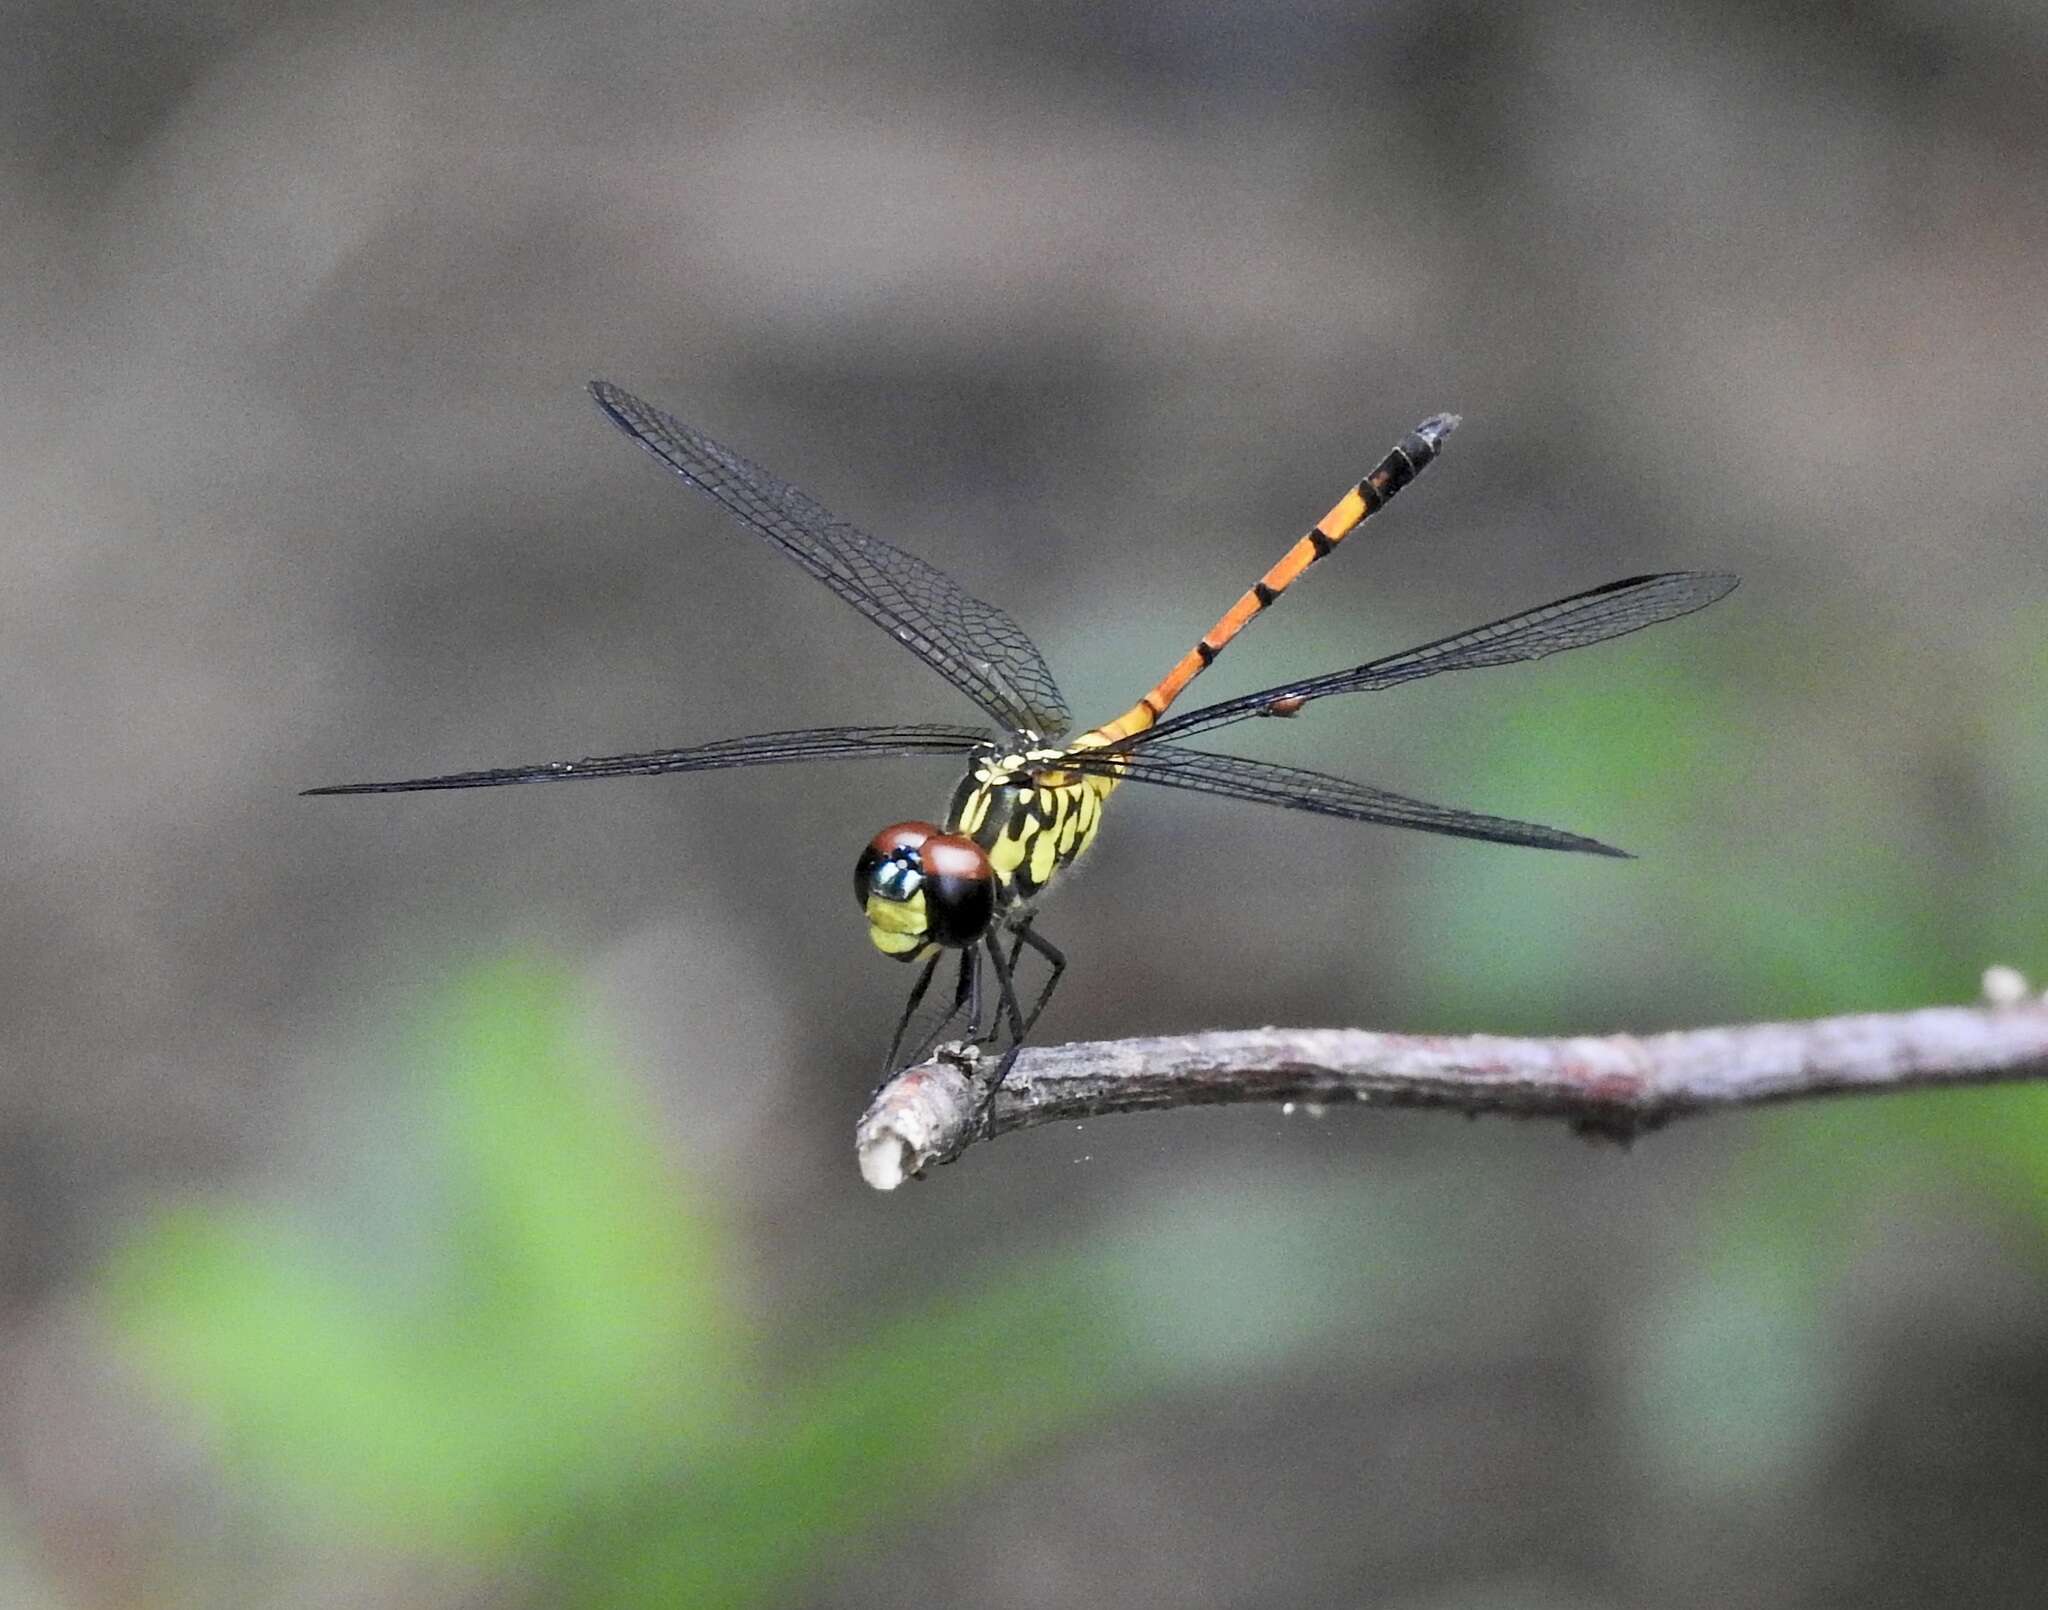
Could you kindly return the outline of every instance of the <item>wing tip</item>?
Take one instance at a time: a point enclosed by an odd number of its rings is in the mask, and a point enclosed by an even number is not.
[[[1521,831],[1490,834],[1475,833],[1468,836],[1517,848],[1532,848],[1631,861],[1639,859],[1634,853],[1584,835],[1541,825],[1508,821],[1503,826]]]
[[[1600,590],[1607,590],[1633,586],[1645,586],[1658,583],[1683,583],[1690,589],[1704,596],[1705,602],[1716,602],[1739,586],[1740,578],[1737,573],[1712,570],[1680,570],[1668,572],[1656,572],[1623,578]]]

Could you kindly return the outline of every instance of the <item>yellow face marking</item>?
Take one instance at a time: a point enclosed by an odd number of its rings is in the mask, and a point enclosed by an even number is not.
[[[880,948],[896,953],[909,947],[897,942],[906,939],[919,941],[929,928],[925,894],[921,891],[906,901],[898,901],[872,896],[865,902],[864,911],[874,943]]]

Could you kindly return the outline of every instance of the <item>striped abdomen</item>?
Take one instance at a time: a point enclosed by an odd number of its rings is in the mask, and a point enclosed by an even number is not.
[[[1459,423],[1458,416],[1440,413],[1422,422],[1246,591],[1165,677],[1124,714],[1083,736],[1077,744],[1108,743],[1151,727],[1192,680],[1208,667],[1229,643],[1318,560],[1330,553],[1339,543],[1411,481],[1438,455],[1444,440]]]

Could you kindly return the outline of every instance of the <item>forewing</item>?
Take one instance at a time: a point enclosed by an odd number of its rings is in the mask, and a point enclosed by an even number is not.
[[[806,494],[677,419],[603,380],[592,382],[592,394],[607,417],[690,484],[703,491],[882,628],[1008,728],[1055,736],[1070,726],[1071,715],[1047,664],[1020,626],[1005,611],[972,597],[938,569],[835,516]]]
[[[1629,854],[1593,839],[1554,828],[1425,802],[1337,777],[1256,760],[1176,747],[1147,748],[1130,751],[1069,754],[1056,763],[1058,770],[1077,770],[1341,818],[1511,845],[1627,858]]]
[[[1445,672],[1518,663],[1616,638],[1705,608],[1735,589],[1737,577],[1719,573],[1677,572],[1626,578],[1353,668],[1269,688],[1170,717],[1126,741],[1133,747],[1181,738],[1256,716],[1290,714],[1309,701],[1342,693],[1379,690]]]
[[[365,794],[487,787],[629,775],[653,775],[822,760],[928,755],[961,755],[987,739],[983,730],[926,724],[872,727],[834,727],[764,734],[716,741],[681,749],[458,773],[399,781],[324,786],[303,791],[307,795]]]

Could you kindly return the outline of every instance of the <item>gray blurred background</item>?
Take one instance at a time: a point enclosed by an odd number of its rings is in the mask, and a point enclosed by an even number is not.
[[[1680,567],[1739,570],[1744,586],[1713,612],[1585,655],[1256,725],[1246,750],[1613,840],[1639,863],[1550,858],[1130,789],[1043,924],[1074,964],[1041,1033],[1052,1040],[1275,1022],[1587,1033],[1966,999],[1989,961],[2042,969],[2048,367],[2048,10],[2020,3],[1598,8],[1474,5],[292,4],[10,5],[0,60],[0,385],[7,929],[0,1085],[0,1597],[24,1605],[565,1603],[523,1541],[474,1550],[360,1523],[238,1473],[236,1438],[137,1361],[103,1300],[106,1264],[156,1215],[196,1201],[319,1223],[371,1283],[447,1209],[422,1154],[409,1035],[470,969],[511,954],[553,971],[728,1247],[723,1285],[766,1379],[889,1323],[1150,1224],[1148,1247],[1200,1248],[1238,1213],[1285,1213],[1275,1242],[1364,1270],[1400,1243],[1400,1336],[1332,1324],[1284,1355],[1129,1391],[902,1510],[853,1490],[833,1542],[759,1602],[1419,1606],[2033,1604],[2048,1566],[2044,1229],[1897,1117],[1873,1120],[1912,1166],[1851,1182],[1864,1130],[1728,1121],[1614,1152],[1534,1129],[1365,1114],[1183,1113],[1010,1138],[891,1198],[860,1185],[849,1141],[905,978],[870,952],[848,889],[854,855],[879,824],[941,810],[952,776],[917,761],[383,799],[297,799],[307,785],[653,748],[783,726],[973,717],[958,695],[606,429],[581,389],[603,374],[698,424],[1009,609],[1043,646],[1083,724],[1115,714],[1416,418],[1443,407],[1467,416],[1441,465],[1235,648],[1198,690],[1211,698],[1346,664],[1621,575]],[[1726,1262],[1763,1177],[1850,1211],[1816,1261],[1791,1207],[1773,1225],[1799,1271],[1731,1306]],[[1180,1302],[1239,1283],[1227,1242],[1188,1263]]]

